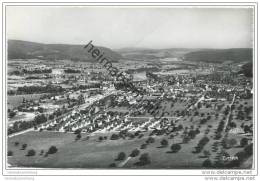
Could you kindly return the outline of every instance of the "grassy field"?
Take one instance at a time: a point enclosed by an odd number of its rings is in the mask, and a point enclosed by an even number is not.
[[[46,132],[29,132],[25,134],[8,139],[8,150],[13,151],[13,156],[8,157],[8,163],[13,166],[22,167],[56,168],[107,168],[112,163],[120,164],[120,161],[114,161],[118,153],[122,151],[129,155],[133,149],[138,148],[148,139],[148,133],[142,138],[127,139],[98,141],[98,137],[102,134],[91,136],[89,140],[83,141],[87,134],[82,134],[82,140],[75,141],[75,135],[70,133]],[[181,150],[177,153],[170,153],[170,146],[161,149],[160,141],[164,138],[168,138],[169,145],[173,143],[181,143],[182,139],[178,137],[169,140],[169,136],[155,136],[155,142],[148,145],[147,149],[140,149],[141,153],[149,153],[151,160],[151,164],[144,166],[137,166],[134,164],[138,162],[139,156],[133,158],[128,161],[123,168],[158,168],[156,169],[165,168],[177,169],[184,168],[201,168],[202,162],[206,159],[201,157],[202,153],[196,154],[192,153],[192,151],[197,144],[198,140],[204,135],[201,133],[193,140],[187,144],[181,144]],[[52,155],[46,157],[39,155],[41,150],[47,151],[51,145],[55,145],[58,149],[58,152]],[[25,156],[30,148],[36,150],[36,155],[31,157]],[[242,148],[233,148],[229,151],[231,155],[242,150]],[[204,150],[210,150],[214,140],[213,139],[205,146]],[[29,145],[26,150],[21,150],[21,145],[25,143]],[[16,141],[20,142],[19,146],[13,145]],[[216,155],[212,153],[212,160]],[[213,131],[209,136],[213,137]],[[111,134],[105,134],[109,138]]]
[[[21,102],[22,103],[24,97],[27,100],[39,100],[39,98],[44,94],[27,94],[25,95],[19,95],[9,96],[7,97],[7,101],[8,109],[11,109],[18,106]]]
[[[197,169],[202,168],[202,164],[207,158],[202,156],[204,149],[212,154],[209,157],[212,162],[216,161],[217,153],[221,153],[221,145],[214,151],[214,144],[220,144],[221,140],[215,140],[216,130],[221,120],[226,120],[226,116],[222,114],[224,106],[221,111],[214,110],[214,104],[223,104],[228,105],[228,102],[222,102],[218,103],[212,103],[212,107],[203,106],[198,110],[199,114],[196,116],[184,116],[176,121],[176,126],[181,125],[190,129],[191,127],[198,128],[200,132],[196,137],[187,143],[183,143],[183,134],[185,129],[176,132],[166,135],[167,134],[152,136],[156,142],[148,144],[146,149],[140,149],[140,146],[145,143],[152,131],[143,132],[144,136],[141,138],[136,137],[132,139],[129,138],[116,140],[109,140],[113,132],[105,133],[98,133],[91,135],[83,133],[81,140],[75,141],[76,135],[71,133],[49,132],[45,131],[41,132],[32,131],[21,135],[12,137],[8,139],[8,150],[13,151],[13,156],[8,156],[8,162],[11,166],[18,167],[60,168],[109,168],[110,164],[114,163],[117,165],[123,161],[115,161],[119,152],[126,152],[127,158],[132,151],[137,148],[142,152],[136,157],[131,158],[122,168],[131,169],[137,168],[148,169]],[[228,149],[224,149],[231,157],[244,149],[238,146],[241,139],[246,137],[248,140],[252,139],[252,135],[247,135],[236,132],[228,132],[227,138],[236,140],[236,145]],[[205,135],[207,128],[209,131],[206,135],[210,141],[204,147],[201,153],[193,153],[198,143]],[[151,163],[144,166],[137,166],[141,153],[148,153],[151,159]],[[58,152],[54,154],[50,154],[46,157],[40,154],[41,150],[47,151],[52,144],[58,148]],[[239,128],[243,122],[247,125],[252,124],[252,120],[239,120],[235,119],[236,112],[233,110],[234,117],[233,121],[237,124],[237,128]],[[173,143],[177,143],[181,145],[181,150],[177,153],[172,153],[170,147]],[[168,101],[164,106],[173,112],[184,107],[184,105],[176,104],[179,106],[171,107]],[[243,163],[240,168],[250,168],[252,165],[252,157],[251,157]],[[239,100],[236,106],[242,104],[245,106],[252,106],[252,100]],[[36,151],[36,156],[25,156],[30,148]],[[168,146],[162,148],[160,143],[162,139],[168,140]],[[204,123],[200,122],[202,118],[210,115],[212,117]],[[20,149],[23,143],[29,144],[25,151]],[[99,136],[107,136],[108,140],[99,141]],[[134,121],[146,121],[149,119],[131,118]],[[15,146],[15,142],[19,142],[19,146]],[[84,139],[89,136],[88,140]],[[202,112],[205,116],[201,116]],[[215,113],[219,113],[218,117]],[[223,130],[222,135],[225,134]]]

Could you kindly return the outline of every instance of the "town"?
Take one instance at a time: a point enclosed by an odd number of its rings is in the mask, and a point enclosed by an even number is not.
[[[253,77],[242,71],[248,62],[226,63],[204,62],[197,63],[177,56],[172,62],[167,58],[156,60],[149,59],[116,61],[112,63],[134,86],[143,90],[142,101],[140,101],[140,95],[126,88],[125,83],[110,75],[106,68],[97,62],[90,62],[66,60],[43,60],[41,56],[33,59],[14,59],[8,60],[8,88],[7,93],[8,133],[8,166],[14,167],[65,168],[180,168],[251,168],[253,153]],[[152,106],[157,108],[152,111],[148,108]]]

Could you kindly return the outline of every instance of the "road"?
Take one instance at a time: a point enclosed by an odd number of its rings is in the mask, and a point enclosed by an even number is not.
[[[227,133],[227,127],[229,123],[229,119],[231,115],[232,109],[231,111],[231,107],[234,103],[236,95],[234,93],[233,98],[231,104],[229,104],[230,110],[228,115],[226,121],[224,128],[224,129]]]

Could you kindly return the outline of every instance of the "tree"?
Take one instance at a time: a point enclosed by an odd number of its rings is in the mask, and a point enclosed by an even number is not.
[[[112,134],[110,138],[111,140],[115,140],[119,139],[119,136],[116,134]]]
[[[80,139],[81,139],[82,135],[81,137],[81,134],[77,134],[76,138],[75,139],[76,141]]]
[[[223,140],[223,144],[224,148],[228,149],[234,147],[237,143],[236,139],[232,138],[234,139],[225,139]]]
[[[103,141],[103,137],[101,136],[99,136],[99,141]]]
[[[55,147],[57,146],[51,146],[48,151],[47,153],[49,154],[53,154],[57,152],[59,150]]]
[[[168,141],[165,139],[164,138],[161,142],[162,147],[164,147],[168,146]]]
[[[242,138],[240,141],[240,146],[242,147],[246,147],[244,146],[248,145],[248,139],[246,138]]]
[[[13,156],[13,151],[11,151],[9,150],[7,155],[9,156]]]
[[[83,95],[84,94],[80,94],[78,97],[78,104],[82,104],[85,103],[85,99]]]
[[[28,149],[27,156],[34,156],[36,154],[35,150],[31,149],[29,151]]]
[[[177,153],[181,148],[182,147],[178,144],[173,144],[171,147],[171,149],[173,153]]]
[[[150,157],[148,153],[144,153],[140,156],[139,161],[140,159],[140,164],[143,165],[150,164],[151,162],[151,161]]]
[[[203,162],[202,167],[208,168],[211,168],[212,167],[212,163],[210,159],[207,159]]]
[[[141,149],[146,149],[147,148],[147,144],[142,144],[140,148]]]
[[[112,168],[116,167],[116,164],[115,163],[112,163],[108,166]]]
[[[140,151],[138,149],[134,149],[130,155],[131,157],[135,157],[139,155]]]
[[[124,152],[120,152],[118,155],[117,159],[115,160],[124,160],[126,158],[126,154]]]
[[[19,142],[17,141],[13,144],[16,146],[20,145],[19,144]]]
[[[204,156],[208,158],[211,154],[209,151],[205,150],[203,152]]]
[[[27,148],[27,144],[23,144],[22,146],[22,150],[25,150]]]
[[[152,143],[156,142],[155,141],[155,140],[153,137],[149,137],[146,141],[147,144]]]
[[[44,150],[41,150],[40,153],[40,155],[43,155],[44,154]]]
[[[253,153],[253,143],[252,143],[248,145],[244,148],[245,153],[249,156],[251,156]]]

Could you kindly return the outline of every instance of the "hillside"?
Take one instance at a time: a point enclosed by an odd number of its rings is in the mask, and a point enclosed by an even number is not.
[[[196,49],[190,49],[180,48],[162,49],[154,49],[136,48],[125,48],[121,49],[115,50],[119,53],[125,58],[127,59],[138,60],[152,60],[156,59],[173,58],[179,58],[186,54],[187,53],[198,50]]]
[[[253,50],[249,48],[239,48],[235,49],[214,49],[202,50],[188,53],[184,55],[184,60],[188,61],[205,62],[210,62],[221,63],[227,61],[239,62],[252,61],[253,55]]]
[[[79,45],[57,44],[46,44],[30,42],[26,41],[14,40],[8,40],[8,59],[28,59],[35,58],[47,60],[55,60],[68,59],[74,61],[91,61],[93,60],[90,54],[84,49],[83,50],[84,45]],[[122,58],[121,55],[115,52],[110,49],[103,47],[96,47],[99,49],[103,52],[105,53],[106,57],[110,58],[112,62],[113,61],[117,61]]]

